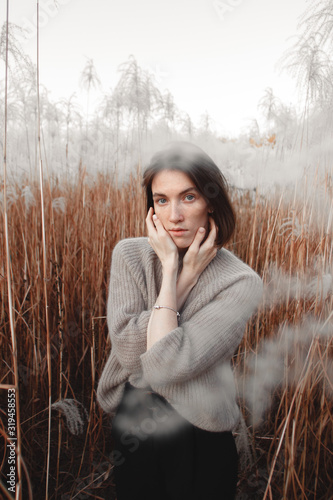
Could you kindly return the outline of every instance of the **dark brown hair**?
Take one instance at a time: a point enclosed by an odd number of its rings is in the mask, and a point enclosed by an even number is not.
[[[216,240],[216,244],[219,248],[226,244],[231,238],[235,228],[236,216],[229,197],[227,181],[220,170],[215,163],[200,147],[188,142],[179,141],[170,143],[163,149],[154,154],[149,164],[144,171],[142,185],[146,189],[147,205],[147,211],[154,206],[151,187],[154,176],[159,172],[163,170],[175,170],[183,172],[188,175],[213,211],[212,215],[218,228],[218,232]]]

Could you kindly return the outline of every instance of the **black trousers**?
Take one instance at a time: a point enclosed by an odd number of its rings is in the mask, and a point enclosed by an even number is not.
[[[236,493],[238,457],[232,432],[212,432],[200,429],[187,421],[160,395],[135,388],[127,382],[122,400],[112,421],[112,435],[114,442],[113,458],[114,464],[114,475],[118,500],[234,500]]]

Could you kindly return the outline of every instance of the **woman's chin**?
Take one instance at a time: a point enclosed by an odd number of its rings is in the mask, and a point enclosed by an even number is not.
[[[179,251],[183,251],[183,252],[187,250],[193,241],[193,238],[192,240],[188,238],[184,239],[183,241],[179,241],[179,238],[176,242],[175,240],[174,242],[177,247]]]

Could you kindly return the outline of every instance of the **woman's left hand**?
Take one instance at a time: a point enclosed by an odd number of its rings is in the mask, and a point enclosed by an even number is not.
[[[214,220],[211,215],[209,219],[210,225],[210,231],[206,240],[202,243],[206,232],[200,232],[199,227],[193,241],[184,255],[182,272],[191,278],[196,282],[203,271],[214,258],[217,253],[217,248],[215,244],[218,229]]]

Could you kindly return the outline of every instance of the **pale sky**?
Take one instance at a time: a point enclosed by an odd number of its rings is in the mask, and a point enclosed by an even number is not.
[[[54,0],[40,0],[40,45],[40,80],[50,91],[50,99],[57,100],[77,92],[79,102],[84,103],[85,97],[79,86],[79,78],[87,58],[92,58],[103,86],[96,99],[115,87],[119,77],[118,68],[133,53],[139,65],[155,74],[160,90],[170,89],[179,108],[187,112],[196,120],[206,111],[214,118],[217,131],[223,134],[236,134],[249,124],[250,120],[259,116],[257,105],[267,87],[272,87],[275,94],[286,104],[297,101],[294,81],[285,73],[280,74],[275,65],[292,42],[289,38],[296,35],[298,20],[309,3],[305,0],[181,0],[56,0],[57,9]],[[36,24],[36,0],[10,0],[10,21],[29,30],[28,38],[23,44],[24,51],[36,62],[36,37],[34,31]],[[1,25],[5,17],[6,0],[1,0]]]

